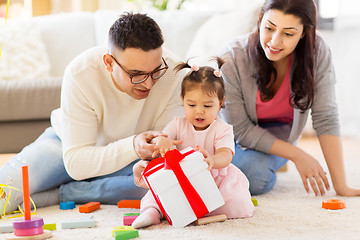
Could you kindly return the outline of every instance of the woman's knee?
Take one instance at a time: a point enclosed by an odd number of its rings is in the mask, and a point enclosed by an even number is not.
[[[275,185],[276,181],[276,173],[274,173],[268,178],[260,178],[254,177],[249,179],[249,190],[252,196],[253,195],[257,195],[264,194],[272,190]]]
[[[279,168],[287,162],[287,160],[277,156],[249,149],[250,150],[243,150],[237,146],[236,147],[235,155],[233,159],[233,164],[236,166],[245,174],[249,181],[250,185],[250,191],[252,195],[256,195],[265,193],[271,190],[274,186],[276,182],[276,172],[278,168]]]

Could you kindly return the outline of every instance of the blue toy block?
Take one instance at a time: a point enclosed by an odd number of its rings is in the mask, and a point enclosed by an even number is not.
[[[61,210],[65,210],[74,209],[75,207],[75,202],[73,201],[63,201],[65,202],[60,202],[60,208]]]

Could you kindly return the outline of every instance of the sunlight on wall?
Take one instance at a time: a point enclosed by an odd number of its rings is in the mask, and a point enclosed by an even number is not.
[[[339,0],[320,0],[319,3],[319,13],[322,18],[334,18],[338,16],[339,12],[339,8],[340,4]]]

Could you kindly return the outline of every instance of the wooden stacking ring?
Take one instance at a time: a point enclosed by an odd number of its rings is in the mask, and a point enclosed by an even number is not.
[[[345,208],[345,201],[338,199],[329,199],[322,202],[322,208],[334,210],[342,209]]]

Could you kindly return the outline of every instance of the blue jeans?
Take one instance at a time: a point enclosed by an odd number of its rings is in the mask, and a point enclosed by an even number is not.
[[[95,201],[107,204],[114,204],[123,199],[141,199],[147,191],[147,189],[139,188],[134,184],[132,167],[137,161],[133,162],[124,168],[111,174],[82,181],[74,181],[68,174],[65,169],[63,161],[61,140],[57,136],[51,126],[34,142],[26,147],[18,154],[9,160],[0,170],[0,183],[2,183],[22,190],[21,165],[28,165],[29,173],[30,195],[36,193],[59,187],[60,201],[74,201],[77,203],[85,203]],[[22,203],[22,193],[17,191],[12,191],[10,198],[11,205],[8,205],[6,211],[9,212],[15,210],[18,205]],[[8,193],[7,189],[4,190]]]
[[[285,165],[288,160],[274,155],[268,154],[254,150],[249,149],[245,150],[241,149],[236,143],[235,149],[235,153],[233,157],[232,163],[236,166],[245,174],[249,181],[250,185],[249,190],[252,195],[257,195],[265,193],[271,190],[274,186],[276,182],[276,171],[284,165]]]

